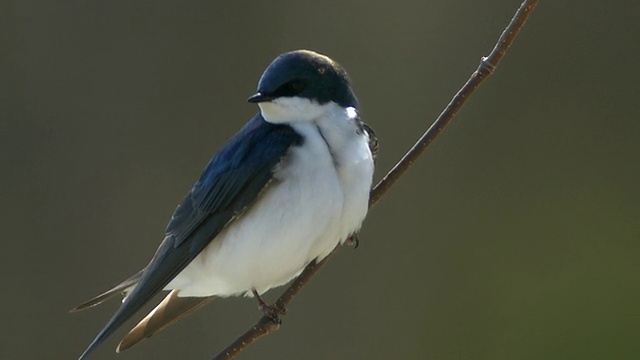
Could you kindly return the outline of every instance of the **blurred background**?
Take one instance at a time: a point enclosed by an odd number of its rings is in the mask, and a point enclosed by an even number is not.
[[[281,52],[301,48],[317,49],[342,63],[351,74],[364,118],[377,132],[382,146],[375,179],[379,179],[429,125],[490,49],[518,6],[519,0],[345,1],[226,1],[28,1],[2,2],[0,28],[0,205],[2,228],[0,359],[75,359],[120,304],[115,300],[83,313],[70,315],[67,310],[142,268],[156,249],[172,211],[216,150],[257,111],[247,102],[263,69]],[[542,1],[496,73],[474,95],[466,107],[400,183],[369,213],[358,249],[343,248],[290,306],[281,331],[251,346],[239,359],[637,359],[640,355],[640,218],[640,110],[638,106],[639,2]],[[92,359],[209,359],[261,316],[253,299],[231,298],[211,305],[174,327],[121,354],[113,353],[124,328],[97,350]],[[283,290],[269,292],[270,301]]]

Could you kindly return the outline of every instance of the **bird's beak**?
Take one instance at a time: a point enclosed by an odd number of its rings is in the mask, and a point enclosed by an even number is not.
[[[248,102],[253,103],[258,103],[271,101],[275,98],[273,97],[265,94],[261,92],[257,92],[257,93],[251,96],[247,99]]]

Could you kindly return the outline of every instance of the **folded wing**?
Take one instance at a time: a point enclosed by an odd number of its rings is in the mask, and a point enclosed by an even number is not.
[[[212,158],[200,178],[176,209],[166,230],[166,236],[150,262],[143,271],[136,285],[121,306],[81,356],[80,360],[84,358],[136,312],[152,297],[162,289],[199,254],[234,217],[249,207],[272,178],[274,170],[278,164],[286,155],[290,147],[301,144],[302,138],[290,126],[268,123],[258,114],[237,133],[222,150]],[[97,296],[96,304],[106,297]]]

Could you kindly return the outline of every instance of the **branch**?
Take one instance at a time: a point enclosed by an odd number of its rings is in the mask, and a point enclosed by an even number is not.
[[[478,67],[434,122],[415,144],[372,190],[370,196],[370,207],[374,206],[406,171],[410,168],[415,161],[444,129],[449,122],[453,119],[469,97],[485,79],[494,73],[497,67],[537,4],[539,0],[524,0],[499,38],[496,44],[488,56],[482,58]],[[233,358],[244,349],[262,337],[279,329],[280,324],[276,323],[269,317],[263,316],[255,325],[213,358],[213,360],[228,360]],[[288,303],[293,300],[304,286],[313,278],[329,257],[325,257],[321,262],[311,262],[274,303],[278,309],[285,310]]]

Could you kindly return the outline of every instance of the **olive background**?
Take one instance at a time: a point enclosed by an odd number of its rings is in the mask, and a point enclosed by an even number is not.
[[[172,211],[212,155],[256,112],[256,105],[245,103],[264,68],[281,52],[301,48],[315,49],[341,62],[352,78],[363,118],[377,131],[381,146],[375,178],[379,179],[425,130],[490,49],[520,3],[516,0],[348,1],[50,1],[27,0],[0,3],[0,216],[2,227],[0,322],[0,359],[76,359],[119,305],[117,299],[77,315],[66,311],[143,267],[156,249]],[[637,359],[640,355],[640,188],[640,110],[638,106],[639,2],[542,1],[493,77],[480,87],[459,115],[401,181],[369,212],[358,249],[342,248],[290,306],[280,331],[255,343],[238,359]],[[121,329],[95,352],[91,359],[209,359],[261,316],[252,298],[230,298],[217,301],[177,325],[117,356],[113,350],[126,329]],[[270,291],[266,297],[273,301],[283,288]]]

